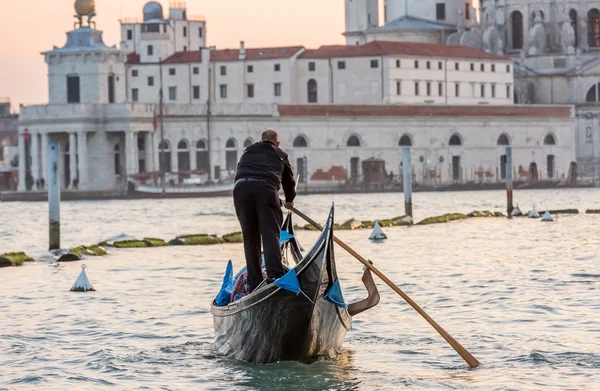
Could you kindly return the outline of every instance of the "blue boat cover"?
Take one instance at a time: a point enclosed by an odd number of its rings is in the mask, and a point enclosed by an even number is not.
[[[348,307],[344,300],[339,280],[338,278],[326,293],[324,297],[326,300],[342,308],[346,308]]]
[[[291,235],[289,232],[285,231],[282,230],[280,233],[280,246],[282,246],[291,240],[294,236],[295,235]]]
[[[286,290],[299,294],[302,293],[300,288],[300,284],[297,277],[295,268],[293,268],[288,272],[283,277],[279,278],[273,282],[274,285]]]
[[[233,271],[233,266],[231,260],[227,264],[225,275],[223,279],[223,283],[219,292],[216,297],[215,302],[217,306],[226,306],[230,301],[231,294],[233,290],[234,286]]]

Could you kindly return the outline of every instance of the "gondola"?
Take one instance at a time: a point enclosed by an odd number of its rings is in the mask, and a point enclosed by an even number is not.
[[[215,347],[219,353],[233,358],[255,364],[288,361],[311,362],[322,357],[336,356],[342,346],[346,332],[350,329],[352,317],[377,305],[379,301],[379,294],[368,269],[363,273],[363,281],[369,293],[367,299],[347,305],[344,301],[337,274],[333,244],[334,209],[333,205],[323,231],[309,252],[302,257],[302,249],[294,234],[291,213],[287,216],[282,233],[282,251],[290,255],[295,265],[286,265],[287,274],[269,285],[265,281],[251,294],[227,305],[217,306],[217,299],[212,302],[211,311],[214,317]]]

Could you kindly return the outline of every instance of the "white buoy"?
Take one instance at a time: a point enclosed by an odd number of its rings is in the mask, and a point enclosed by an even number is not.
[[[535,206],[533,206],[532,210],[530,212],[528,217],[531,218],[539,218],[540,216],[536,209],[535,210]]]
[[[369,238],[371,240],[375,241],[379,241],[387,239],[387,236],[384,234],[378,221],[375,221],[374,226],[374,228]]]
[[[513,210],[511,215],[514,217],[518,217],[523,216],[523,214],[518,205],[517,203],[517,205]]]
[[[94,287],[91,284],[85,272],[86,265],[82,265],[82,270],[76,281],[72,287],[71,290],[73,292],[82,292],[95,291]]]
[[[549,211],[547,210],[543,216],[542,221],[545,222],[552,222],[554,221]]]

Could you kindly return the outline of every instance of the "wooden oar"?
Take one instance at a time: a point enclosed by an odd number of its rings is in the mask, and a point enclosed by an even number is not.
[[[480,364],[478,360],[473,356],[458,342],[449,334],[406,294],[402,290],[375,267],[364,258],[343,242],[334,236],[334,241],[369,269],[375,274],[399,295],[409,304],[422,316],[426,319],[429,323],[457,352],[467,363],[472,368],[478,367]],[[293,207],[292,206],[291,210],[316,228],[322,231],[324,229],[321,226],[305,214]]]

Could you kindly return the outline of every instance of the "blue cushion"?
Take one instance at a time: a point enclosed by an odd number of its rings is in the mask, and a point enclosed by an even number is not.
[[[234,287],[233,272],[233,268],[231,260],[228,263],[222,285],[220,290],[216,297],[215,302],[217,306],[225,306],[229,304],[232,292]]]

